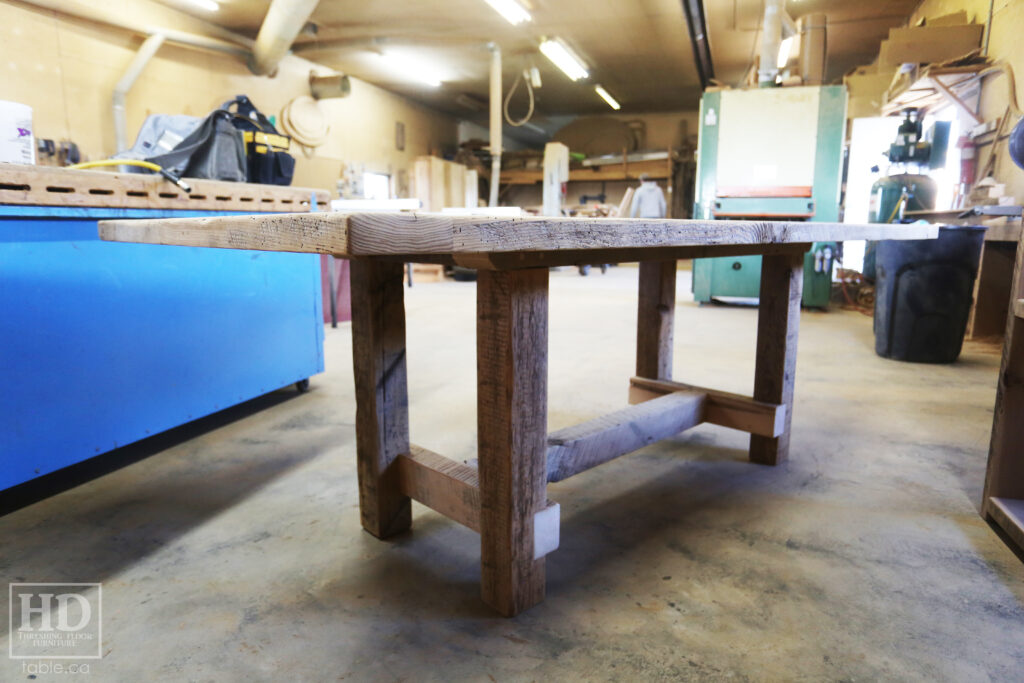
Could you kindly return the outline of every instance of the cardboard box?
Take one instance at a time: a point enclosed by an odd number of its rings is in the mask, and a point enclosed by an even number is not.
[[[927,19],[925,25],[933,27],[941,26],[968,25],[968,19],[966,11],[961,10],[956,12],[940,16]]]
[[[880,48],[879,59],[880,70],[897,68],[904,63],[932,63],[943,62],[966,54],[980,47],[984,26],[977,24],[966,25],[908,27],[890,29],[888,39],[883,41]]]
[[[885,93],[896,72],[890,71],[879,73],[863,73],[858,69],[844,77],[844,83],[847,88],[849,95],[847,111],[847,118],[857,118],[879,116]]]

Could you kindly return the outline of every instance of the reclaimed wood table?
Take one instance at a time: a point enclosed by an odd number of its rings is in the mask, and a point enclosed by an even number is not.
[[[993,417],[993,426],[982,503],[982,517],[995,523],[1014,544],[1019,555],[1024,556],[1024,235],[1020,235],[1016,251],[1008,314],[1005,323],[1005,335]]]
[[[819,223],[686,220],[456,217],[432,214],[322,213],[194,219],[111,221],[100,225],[101,238],[115,241],[330,254],[352,260],[352,323],[359,491],[362,526],[381,539],[410,528],[412,498],[481,534],[482,599],[503,615],[514,615],[544,600],[546,555],[558,546],[559,507],[546,496],[545,486],[706,422],[751,433],[749,456],[753,463],[776,465],[789,451],[803,259],[812,242],[935,238],[938,228],[928,225],[852,225]],[[629,407],[571,428],[547,433],[548,267],[602,262],[640,262],[636,376],[629,381]],[[478,468],[474,468],[409,443],[403,267],[404,262],[452,264],[478,269],[477,296]],[[672,381],[672,358],[677,258],[763,254],[753,397],[747,397]]]

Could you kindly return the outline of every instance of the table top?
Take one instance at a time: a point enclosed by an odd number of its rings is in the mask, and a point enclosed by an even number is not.
[[[808,247],[809,243],[846,240],[929,239],[937,237],[937,225],[848,224],[803,222],[660,219],[455,216],[426,213],[310,213],[151,220],[101,221],[99,234],[103,240],[160,244],[330,254],[344,258],[376,257],[391,260],[448,263],[487,268],[509,268],[778,252]]]

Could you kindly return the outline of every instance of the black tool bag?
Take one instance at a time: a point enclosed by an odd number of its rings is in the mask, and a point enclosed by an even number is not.
[[[234,115],[222,109],[213,112],[189,135],[170,151],[147,159],[180,177],[203,178],[228,181],[247,182],[247,165],[245,143],[242,134],[232,122]]]
[[[266,116],[259,111],[245,95],[239,95],[222,105],[222,109],[234,113],[232,120],[235,127],[242,132],[246,150],[247,168],[249,182],[280,185],[290,185],[294,174],[295,160],[288,152],[291,140],[288,136],[280,134]]]
[[[294,172],[295,160],[287,151],[290,145],[290,138],[278,133],[272,123],[251,102],[245,95],[240,95],[209,114],[196,129],[169,152],[146,159],[181,177],[202,178],[230,181],[282,185],[290,185]]]

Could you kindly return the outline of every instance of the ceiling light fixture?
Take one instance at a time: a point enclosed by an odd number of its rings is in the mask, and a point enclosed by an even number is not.
[[[489,5],[512,25],[516,25],[531,21],[531,16],[527,10],[515,0],[484,0]]]
[[[184,0],[185,4],[187,4],[206,11],[214,12],[219,10],[219,4],[213,0]]]
[[[418,61],[392,54],[381,54],[380,58],[388,67],[392,71],[408,80],[414,81],[435,88],[440,86],[442,80],[438,74]]]
[[[782,40],[780,44],[777,60],[777,68],[781,69],[785,68],[789,60],[790,53],[794,39],[793,35]]]
[[[545,39],[540,46],[540,51],[573,81],[588,77],[589,73],[582,61],[559,39]]]
[[[595,92],[614,110],[620,110],[621,106],[617,100],[601,85],[595,85]]]

